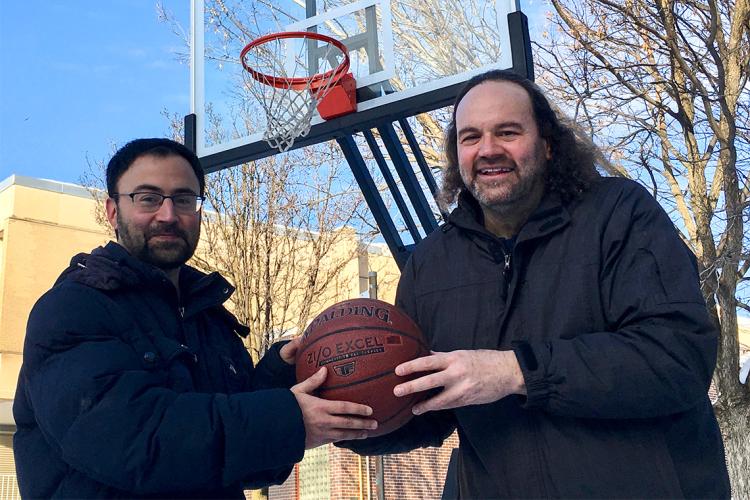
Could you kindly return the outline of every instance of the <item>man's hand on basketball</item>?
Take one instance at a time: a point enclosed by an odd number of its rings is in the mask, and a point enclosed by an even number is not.
[[[394,389],[395,396],[403,396],[431,389],[442,388],[436,395],[415,405],[412,411],[418,415],[426,412],[494,402],[511,394],[525,394],[525,384],[514,351],[478,350],[459,350],[450,352],[435,352],[431,355],[403,363],[396,368],[396,375],[403,376],[423,372],[431,372],[414,380],[397,385]]]
[[[295,365],[296,356],[297,352],[302,340],[302,336],[301,335],[294,338],[279,349],[279,354],[284,362],[290,365]]]
[[[365,417],[372,415],[372,409],[368,406],[355,403],[340,401],[330,401],[316,397],[310,394],[326,380],[327,369],[323,367],[310,377],[291,388],[301,409],[306,433],[305,444],[305,449],[310,449],[321,445],[343,440],[363,439],[368,436],[367,430],[373,430],[377,428],[377,421]]]

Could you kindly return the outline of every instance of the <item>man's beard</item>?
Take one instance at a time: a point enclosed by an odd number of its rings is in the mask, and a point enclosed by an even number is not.
[[[181,229],[175,224],[155,224],[148,227],[143,232],[131,231],[131,227],[123,221],[118,213],[117,217],[118,227],[118,240],[128,251],[133,256],[142,261],[164,270],[177,269],[191,258],[197,246],[198,237],[191,238],[187,232]],[[155,235],[174,235],[180,238],[172,241],[160,242],[152,240]]]
[[[478,169],[499,166],[512,168],[516,174],[520,172],[517,164],[511,160],[501,161],[491,159],[489,160],[478,160],[473,166],[473,178],[468,180],[462,169],[460,173],[465,187],[479,203],[483,207],[499,214],[509,213],[518,208],[530,195],[538,183],[544,183],[544,174],[546,167],[546,162],[533,166],[532,170],[526,170],[525,175],[514,178],[511,184],[508,180],[486,181],[478,182]],[[498,192],[497,188],[503,186],[502,191]]]

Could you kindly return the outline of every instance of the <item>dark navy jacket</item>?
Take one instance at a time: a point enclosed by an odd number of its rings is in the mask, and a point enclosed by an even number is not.
[[[606,178],[596,182],[581,200],[566,205],[549,195],[518,233],[514,247],[484,230],[480,208],[473,198],[464,194],[447,224],[420,242],[405,268],[399,286],[397,302],[422,327],[434,350],[481,349],[515,350],[524,375],[528,397],[510,396],[494,403],[424,414],[390,435],[345,445],[366,454],[405,451],[420,446],[437,445],[457,427],[460,439],[458,470],[461,498],[531,497],[588,498],[728,498],[729,484],[719,429],[707,393],[716,359],[717,331],[709,318],[700,289],[695,259],[658,203],[639,184],[623,179]]]
[[[240,339],[248,332],[222,305],[234,290],[218,273],[207,275],[185,265],[181,270],[179,301],[175,288],[162,272],[132,257],[118,244],[111,243],[88,254],[77,255],[52,289],[39,300],[30,314],[24,348],[24,356],[14,406],[17,431],[13,443],[21,494],[29,498],[69,497],[228,497],[243,498],[241,489],[281,483],[303,455],[305,433],[301,412],[289,388],[294,382],[294,369],[281,360],[276,345],[255,368]]]

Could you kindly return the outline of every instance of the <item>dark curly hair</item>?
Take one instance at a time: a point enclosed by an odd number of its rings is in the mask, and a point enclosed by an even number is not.
[[[458,163],[456,117],[456,110],[463,97],[474,87],[488,81],[509,82],[519,85],[527,92],[530,98],[535,121],[541,137],[546,140],[550,148],[551,158],[548,162],[545,178],[546,191],[558,193],[564,203],[577,198],[587,190],[593,180],[600,177],[595,165],[601,155],[595,145],[580,133],[571,125],[564,123],[550,105],[540,88],[527,78],[508,70],[492,70],[473,77],[466,83],[457,96],[454,105],[452,120],[445,133],[445,151],[447,163],[444,168],[441,188],[437,197],[438,203],[442,209],[447,211],[448,207],[455,202],[458,195],[465,187],[461,177]]]

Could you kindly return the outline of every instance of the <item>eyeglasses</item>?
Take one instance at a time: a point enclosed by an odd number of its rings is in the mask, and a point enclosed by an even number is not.
[[[175,212],[183,214],[194,214],[200,210],[205,199],[203,196],[187,193],[182,193],[169,196],[151,192],[135,192],[131,193],[114,193],[111,197],[125,196],[129,196],[137,209],[142,212],[150,213],[158,211],[165,199],[171,199],[174,207]]]

